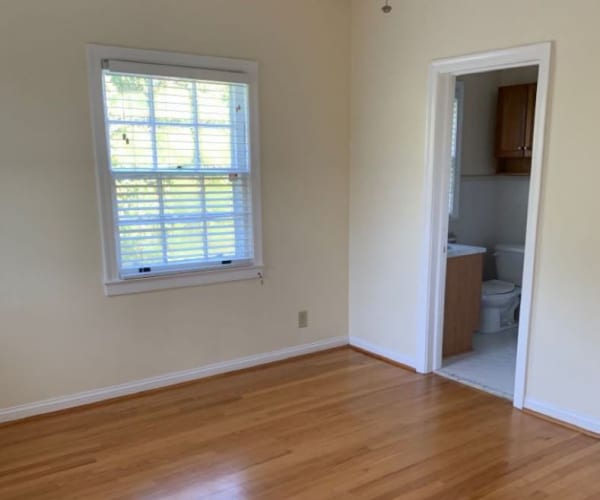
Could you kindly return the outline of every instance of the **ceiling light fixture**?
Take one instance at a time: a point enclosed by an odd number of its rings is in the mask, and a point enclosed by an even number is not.
[[[392,7],[389,4],[389,0],[385,0],[385,5],[382,7],[382,11],[386,14],[390,13],[392,11]]]

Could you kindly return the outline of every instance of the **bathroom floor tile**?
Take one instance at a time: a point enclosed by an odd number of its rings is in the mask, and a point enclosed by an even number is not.
[[[512,400],[513,396],[517,343],[517,326],[501,333],[489,334],[476,333],[473,338],[473,352],[446,358],[443,362],[443,367],[439,370],[439,374],[483,389],[498,395]]]

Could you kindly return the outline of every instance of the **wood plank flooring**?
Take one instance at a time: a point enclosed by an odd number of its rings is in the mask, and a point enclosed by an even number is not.
[[[0,499],[13,499],[212,498],[223,499],[465,499],[472,498],[501,499],[600,499],[600,441],[515,410],[508,402],[439,377],[419,375],[345,348],[245,372],[211,379],[106,404],[0,427]]]

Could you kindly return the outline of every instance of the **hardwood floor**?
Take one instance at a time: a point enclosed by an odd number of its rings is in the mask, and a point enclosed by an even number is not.
[[[419,375],[345,348],[245,372],[206,380],[119,401],[0,427],[0,498],[53,499],[135,498],[310,499],[339,498],[359,499],[426,498],[449,499],[600,498],[600,441],[515,410],[508,402],[439,377]]]

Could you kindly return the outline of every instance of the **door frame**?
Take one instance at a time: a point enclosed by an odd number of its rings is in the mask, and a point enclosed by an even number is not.
[[[449,162],[450,158],[452,108],[456,76],[534,65],[539,67],[532,155],[521,301],[513,405],[519,409],[523,408],[525,398],[527,367],[536,254],[540,197],[544,154],[544,139],[546,128],[546,113],[549,88],[552,42],[534,44],[437,60],[431,63],[429,70],[426,134],[425,218],[423,228],[424,246],[422,272],[423,287],[419,314],[421,323],[417,348],[417,371],[427,373],[440,369],[442,362],[442,350],[448,219]]]

